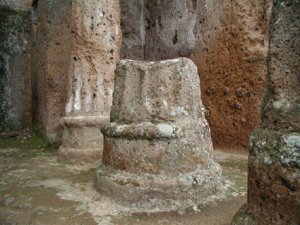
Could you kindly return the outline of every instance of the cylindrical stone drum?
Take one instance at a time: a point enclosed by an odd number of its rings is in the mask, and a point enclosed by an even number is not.
[[[146,209],[161,207],[162,210],[171,208],[184,207],[195,204],[216,191],[219,186],[221,171],[219,165],[213,161],[211,136],[209,127],[204,115],[205,110],[201,101],[199,76],[195,65],[191,60],[184,58],[155,62],[143,62],[128,60],[122,60],[117,67],[110,124],[103,129],[104,139],[103,165],[97,172],[97,188],[103,192],[126,204],[134,204]]]

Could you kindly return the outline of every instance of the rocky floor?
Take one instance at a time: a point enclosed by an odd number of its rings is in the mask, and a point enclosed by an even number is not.
[[[49,148],[37,135],[32,134],[22,139],[12,138],[0,140],[0,225],[64,225],[68,224],[77,225],[148,225],[152,224],[165,225],[229,225],[235,213],[246,201],[247,169],[247,156],[243,154],[232,154],[215,151],[215,159],[223,166],[224,187],[221,191],[206,202],[193,207],[183,212],[155,212],[143,213],[136,209],[122,206],[96,192],[94,188],[94,168],[90,169],[66,164],[57,159],[57,148],[53,147]]]

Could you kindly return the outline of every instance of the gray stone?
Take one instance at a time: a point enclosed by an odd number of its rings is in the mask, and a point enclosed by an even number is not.
[[[32,99],[34,105],[32,115],[34,125],[38,127],[46,138],[49,143],[59,142],[61,140],[62,130],[60,124],[60,120],[64,115],[64,110],[67,98],[67,84],[71,50],[71,44],[70,13],[70,0],[61,1],[46,0],[42,1],[38,1],[38,5],[32,10],[32,64],[32,78],[33,94]]]
[[[30,10],[31,8],[31,7],[33,0],[0,0],[0,5],[2,6],[6,6],[12,8],[16,10]]]
[[[9,206],[10,205],[14,202],[15,198],[10,196],[8,196],[4,198],[4,204],[5,206]]]
[[[32,119],[31,116],[31,104],[32,106],[31,97],[32,93],[31,88],[30,62],[31,58],[30,51],[30,36],[31,30],[30,23],[31,19],[30,15],[30,11],[22,11],[13,9],[3,5],[4,3],[0,0],[0,132],[4,132],[23,129],[31,126]]]
[[[123,36],[122,41],[121,58],[140,60],[161,60],[185,56],[192,59],[198,68],[201,81],[201,87],[205,94],[201,99],[209,113],[207,117],[212,133],[212,138],[215,146],[221,148],[247,148],[249,135],[260,122],[261,114],[260,106],[266,90],[268,39],[268,27],[272,5],[272,0],[263,1],[259,0],[241,0],[237,1],[225,0],[161,0],[157,1],[147,0],[121,0],[121,14]],[[247,119],[247,123],[238,123],[243,118]],[[243,88],[242,92],[235,93],[239,88]]]
[[[300,1],[290,0],[278,0],[274,2],[269,32],[270,32],[270,43],[268,67],[269,81],[269,89],[262,108],[263,115],[261,125],[253,131],[249,141],[250,147],[248,185],[248,210],[251,214],[254,221],[261,224],[298,225],[300,220],[300,112],[299,108],[300,96],[300,78],[299,80],[300,69],[299,65],[300,57],[298,49],[300,49]],[[234,224],[241,219],[243,215],[235,217]]]
[[[105,141],[104,139],[103,165],[97,170],[96,188],[101,192],[124,204],[128,204],[146,210],[156,209],[161,210],[174,210],[200,204],[208,196],[216,192],[220,186],[221,167],[213,161],[211,136],[209,127],[204,115],[205,110],[202,104],[200,92],[200,83],[196,67],[191,60],[184,58],[155,62],[143,62],[128,60],[122,60],[117,67],[115,89],[111,114],[111,123],[105,126],[103,130]]]

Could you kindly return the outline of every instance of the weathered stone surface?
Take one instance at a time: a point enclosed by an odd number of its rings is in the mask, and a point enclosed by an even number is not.
[[[269,75],[269,91],[266,97],[263,112],[263,120],[261,126],[254,131],[250,138],[250,147],[248,189],[248,208],[254,220],[259,224],[298,225],[300,220],[300,120],[300,78],[299,80],[300,69],[299,64],[300,56],[297,50],[300,49],[300,22],[299,18],[300,12],[300,2],[293,0],[286,1],[278,0],[274,4],[270,26],[270,45],[268,71]]]
[[[249,213],[249,210],[247,206],[247,204],[246,204],[242,206],[236,214],[233,219],[233,221],[231,225],[259,225],[256,221],[255,222],[252,216],[250,211]]]
[[[30,11],[22,11],[13,9],[3,5],[3,2],[0,2],[0,132],[15,130],[19,130],[29,126],[31,126],[31,86],[30,63],[31,56],[30,55],[30,23],[31,19],[30,15]]]
[[[88,164],[92,166],[95,164],[96,167],[102,156],[102,152],[103,138],[102,134],[99,131],[99,127],[84,127],[80,128],[66,127],[62,135],[62,141],[66,147],[60,148],[59,155],[61,160],[66,161],[73,164],[86,165]]]
[[[131,59],[144,60],[145,55],[144,51],[146,30],[145,32],[145,0],[120,0],[121,10],[121,17],[122,39],[121,54],[121,58]]]
[[[122,15],[121,13],[123,35],[122,52],[122,58],[127,58],[141,60],[157,60],[182,56],[191,58],[196,64],[201,75],[203,95],[203,101],[207,110],[207,118],[212,130],[212,135],[215,146],[220,147],[246,147],[249,134],[259,122],[261,99],[265,92],[266,70],[266,54],[268,45],[267,32],[271,0],[263,1],[227,1],[215,0],[211,1],[173,0],[154,1],[140,0],[120,0]],[[66,7],[70,4],[69,0],[63,1],[39,1],[37,11],[40,16],[38,20],[38,31],[41,35],[38,39],[33,51],[37,55],[34,59],[33,67],[38,66],[35,77],[40,77],[34,86],[37,86],[35,98],[39,108],[34,114],[34,118],[39,127],[43,129],[50,142],[59,141],[61,136],[61,129],[59,125],[59,119],[63,117],[67,96],[65,89],[68,85],[67,74],[65,67],[68,63],[66,56],[70,50],[69,11]],[[42,59],[48,57],[50,62],[39,63]],[[43,88],[48,94],[43,96]],[[42,46],[48,46],[47,50]]]
[[[156,62],[144,62],[128,60],[122,60],[117,68],[115,89],[111,114],[111,122],[102,130],[105,136],[103,158],[103,164],[97,172],[97,178],[96,185],[98,190],[125,204],[131,204],[146,209],[168,210],[188,207],[201,202],[209,195],[216,192],[220,184],[221,167],[213,161],[211,140],[209,127],[204,115],[205,110],[202,104],[200,93],[200,84],[196,67],[193,62],[185,58],[176,59]]]
[[[97,116],[93,117],[91,116],[87,117],[81,116],[83,117],[64,117],[61,121],[61,125],[63,126],[62,141],[63,145],[59,148],[59,155],[60,159],[76,164],[99,164],[102,158],[103,140],[103,136],[100,130],[101,125],[105,124],[109,121],[109,117],[101,117]]]
[[[6,6],[12,8],[16,10],[30,10],[32,5],[33,0],[0,0],[0,5],[2,6]],[[26,24],[29,26],[30,24],[31,23]]]
[[[100,129],[103,125],[109,122],[109,117],[112,101],[112,97],[114,82],[114,71],[116,67],[116,63],[119,59],[119,51],[121,42],[120,19],[120,12],[118,0],[110,1],[100,1],[96,0],[84,1],[79,0],[77,1],[72,1],[71,8],[71,46],[71,50],[68,75],[69,82],[68,87],[68,96],[65,111],[65,116],[61,121],[64,127],[63,135],[62,139],[63,143],[59,152],[62,158],[80,162],[87,161],[101,161],[103,142],[103,138]]]
[[[33,122],[43,133],[47,137],[48,142],[52,143],[60,141],[62,132],[59,122],[63,116],[67,98],[67,86],[68,74],[70,63],[71,46],[70,13],[70,0],[60,1],[54,1],[47,0],[43,1],[39,1],[33,12],[32,39],[32,64],[33,104]]]
[[[250,148],[251,148],[249,160],[248,193],[248,206],[255,220],[262,224],[297,224],[300,220],[300,154],[300,133],[295,133],[283,131],[276,131],[265,129],[256,129],[252,135],[250,141]]]
[[[260,121],[261,112],[260,110],[261,102],[266,90],[266,78],[267,74],[266,63],[268,44],[268,25],[272,0],[263,1],[259,0],[251,1],[207,0],[163,0],[159,1],[139,0],[121,0],[123,41],[121,57],[140,60],[158,60],[183,56],[191,58],[197,65],[201,79],[201,87],[203,91],[202,99],[207,110],[207,118],[212,130],[212,137],[216,147],[247,147],[248,138],[252,130]]]
[[[279,1],[275,5],[272,20],[270,26],[272,37],[271,36],[269,58],[270,56],[269,69],[269,94],[271,97],[266,99],[267,104],[264,110],[263,126],[272,130],[277,130],[286,129],[292,131],[300,131],[300,66],[299,61],[300,37],[300,25],[299,14],[300,16],[299,2],[294,0],[289,0],[287,1]]]

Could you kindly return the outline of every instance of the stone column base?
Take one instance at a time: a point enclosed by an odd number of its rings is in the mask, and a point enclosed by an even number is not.
[[[111,167],[103,165],[96,171],[96,187],[101,193],[111,197],[122,205],[126,205],[132,208],[137,208],[141,212],[160,211],[164,212],[182,210],[194,206],[198,206],[206,202],[212,194],[215,194],[221,187],[221,171],[218,164],[213,164],[211,169],[205,170],[198,170],[190,173],[174,175],[166,174],[151,174],[147,173],[141,175],[119,170],[116,170]]]
[[[61,124],[63,127],[62,141],[62,145],[59,149],[59,155],[60,159],[76,164],[80,164],[82,165],[95,163],[100,164],[102,160],[103,146],[103,136],[100,130],[102,126],[106,124],[109,119],[108,117],[96,116],[82,116],[78,117],[66,117],[61,120]]]

